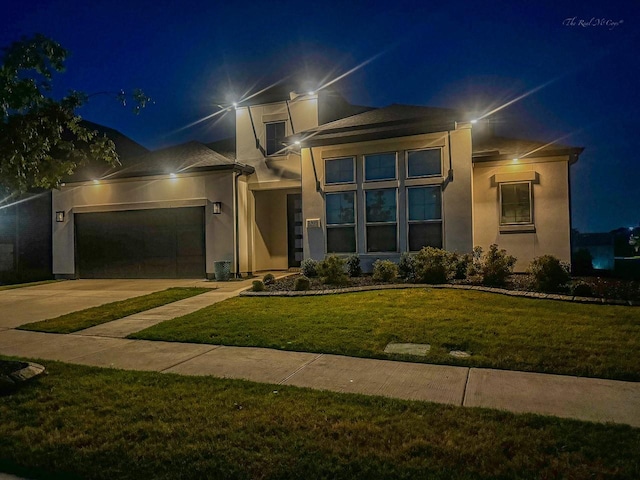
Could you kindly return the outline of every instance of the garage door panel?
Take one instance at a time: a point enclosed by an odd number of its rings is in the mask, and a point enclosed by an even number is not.
[[[75,214],[78,274],[83,278],[196,278],[205,276],[204,208],[199,207],[159,209]]]

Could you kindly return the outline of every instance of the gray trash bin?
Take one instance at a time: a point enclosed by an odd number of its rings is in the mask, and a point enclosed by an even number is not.
[[[214,272],[216,281],[228,281],[230,277],[231,261],[218,261],[214,263]]]

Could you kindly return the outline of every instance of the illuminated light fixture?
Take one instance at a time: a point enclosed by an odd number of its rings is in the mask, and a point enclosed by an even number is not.
[[[300,141],[296,140],[294,143],[297,145],[300,145]]]
[[[221,206],[222,206],[221,202],[213,202],[212,205],[212,210],[213,214],[221,214]]]
[[[60,183],[60,187],[62,187],[66,186],[66,183],[62,182],[64,183]]]
[[[513,163],[517,163],[519,160],[519,158],[513,158]]]
[[[176,173],[172,173],[174,172],[170,173],[170,177],[172,178],[176,178],[177,177]]]
[[[475,124],[479,121],[476,119],[472,119],[470,123]]]
[[[98,179],[94,179],[93,182],[93,184],[100,184],[100,181]]]
[[[309,95],[315,95],[315,91],[311,91],[307,92],[308,94]]]
[[[55,216],[56,223],[57,222],[64,222],[65,218],[65,211],[56,211]]]
[[[233,102],[232,104],[234,108],[237,108],[238,106],[237,102]]]

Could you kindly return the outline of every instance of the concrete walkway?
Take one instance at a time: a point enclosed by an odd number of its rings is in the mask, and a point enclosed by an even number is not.
[[[518,413],[527,412],[592,421],[628,424],[640,428],[640,383],[520,372],[366,359],[314,353],[292,352],[250,347],[235,347],[125,339],[129,334],[234,296],[251,285],[251,279],[237,282],[165,281],[144,280],[140,281],[72,281],[0,292],[0,311],[5,312],[0,319],[0,355],[14,356],[132,370],[141,370],[190,375],[208,375],[284,385],[290,385],[348,393],[356,393],[467,406],[496,408]],[[217,290],[67,335],[14,330],[15,326],[87,307],[164,289],[170,286],[217,286]]]

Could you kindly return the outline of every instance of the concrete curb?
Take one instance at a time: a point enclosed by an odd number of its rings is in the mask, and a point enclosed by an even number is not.
[[[493,293],[510,296],[581,303],[594,304],[628,306],[640,306],[639,301],[574,296],[570,295],[550,294],[536,292],[513,290],[473,285],[435,284],[389,284],[387,285],[377,285],[339,288],[322,290],[255,292],[247,290],[241,292],[239,296],[248,297],[268,297],[272,296],[287,297],[326,295],[380,290],[425,288],[472,290]]]

